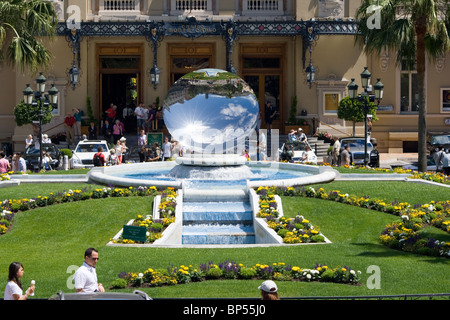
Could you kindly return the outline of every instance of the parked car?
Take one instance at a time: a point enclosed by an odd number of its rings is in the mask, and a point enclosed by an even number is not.
[[[115,292],[109,292],[87,293],[64,293],[60,291],[56,294],[50,297],[49,300],[153,300],[145,292],[135,289],[133,293]]]
[[[430,134],[427,139],[428,147],[431,156],[439,147],[443,147],[445,149],[450,149],[450,134],[448,133],[445,133],[441,134]]]
[[[107,141],[105,140],[83,140],[78,143],[76,147],[73,151],[73,155],[71,159],[71,168],[89,168],[94,167],[93,158],[99,146],[102,146],[104,152],[102,152],[105,156],[106,161],[110,153]]]
[[[345,138],[340,139],[341,147],[341,151],[345,145],[350,145],[350,153],[351,155],[350,162],[356,165],[364,165],[364,148],[365,150],[364,138],[356,137],[351,137]],[[379,153],[376,147],[376,141],[373,139],[370,140],[372,141],[367,143],[367,147],[368,165],[371,167],[379,167],[380,165]]]
[[[63,155],[55,144],[51,143],[42,143],[42,150],[46,152],[51,158],[50,166],[54,169],[58,168],[63,162]],[[28,169],[32,171],[39,171],[39,166],[40,150],[35,148],[32,144],[28,149],[27,147],[24,157]]]
[[[427,171],[436,171],[436,165],[432,156],[427,156]],[[407,170],[409,169],[414,171],[418,171],[418,162],[416,161],[412,163],[404,166],[402,166],[402,168]]]

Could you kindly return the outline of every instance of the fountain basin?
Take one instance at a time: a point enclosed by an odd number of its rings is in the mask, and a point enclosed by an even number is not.
[[[248,161],[243,166],[211,167],[199,167],[198,170],[203,171],[216,168],[216,172],[210,172],[210,176],[205,179],[197,176],[193,178],[185,177],[167,176],[171,170],[185,167],[189,170],[196,170],[196,166],[189,166],[179,165],[173,161],[153,162],[127,164],[118,166],[102,167],[94,167],[88,174],[88,181],[95,183],[119,186],[137,186],[173,187],[180,190],[185,186],[194,187],[193,191],[205,196],[210,193],[214,194],[216,189],[240,189],[253,188],[261,186],[270,186],[287,187],[329,182],[336,178],[338,172],[330,167],[322,166],[314,166],[290,163],[272,162]]]

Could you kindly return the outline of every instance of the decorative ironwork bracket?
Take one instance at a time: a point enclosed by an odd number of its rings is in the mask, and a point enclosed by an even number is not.
[[[221,21],[222,37],[225,42],[226,46],[226,70],[232,73],[236,74],[236,70],[233,65],[232,59],[233,47],[234,42],[237,41],[238,35],[236,28],[237,30],[237,24],[231,20],[225,23]]]

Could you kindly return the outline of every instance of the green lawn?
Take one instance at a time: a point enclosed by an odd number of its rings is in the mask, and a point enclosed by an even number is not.
[[[380,244],[377,238],[385,225],[396,219],[392,215],[319,199],[282,197],[285,216],[292,217],[300,213],[317,226],[333,244],[324,244],[258,248],[239,248],[203,249],[181,248],[176,249],[108,247],[107,243],[121,228],[124,222],[140,214],[150,214],[153,199],[149,197],[132,197],[127,198],[110,198],[53,205],[16,214],[12,231],[0,237],[0,293],[2,298],[6,283],[8,266],[13,260],[22,262],[25,269],[23,283],[28,284],[32,278],[36,280],[36,298],[46,298],[59,291],[74,292],[67,288],[67,279],[72,274],[71,267],[81,265],[85,248],[92,246],[98,248],[100,253],[100,260],[97,266],[98,277],[107,289],[121,271],[142,272],[149,268],[166,268],[171,264],[197,265],[211,261],[217,264],[229,260],[251,266],[257,263],[266,264],[281,262],[310,269],[317,263],[326,264],[331,267],[346,265],[362,272],[361,286],[325,283],[287,282],[278,281],[280,297],[323,296],[416,294],[425,293],[450,293],[449,259],[415,255],[390,249]],[[400,182],[335,182],[323,186],[328,190],[339,190],[346,193],[416,203],[448,199],[449,189],[425,185]],[[155,298],[200,297],[259,297],[259,280],[232,280],[209,281],[157,288],[143,289]],[[17,187],[0,189],[0,200],[26,198],[71,189],[94,188],[98,186],[85,184],[23,184]],[[370,290],[365,284],[369,276],[366,269],[372,265],[380,266],[381,274],[381,289]],[[432,229],[431,233],[446,241],[450,241],[450,236],[442,231]]]

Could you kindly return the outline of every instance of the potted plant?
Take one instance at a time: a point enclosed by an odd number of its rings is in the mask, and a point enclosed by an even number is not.
[[[288,120],[285,124],[285,134],[288,134],[293,128],[293,130],[297,130],[298,128],[296,116],[297,114],[297,103],[298,101],[296,96],[295,95],[292,99],[291,107],[290,108]]]
[[[97,122],[94,116],[93,111],[90,100],[90,99],[89,95],[86,99],[87,119],[82,120],[81,134],[83,135],[84,134],[89,135],[88,128],[90,124],[90,122],[94,122],[96,124],[97,124],[96,121]]]

